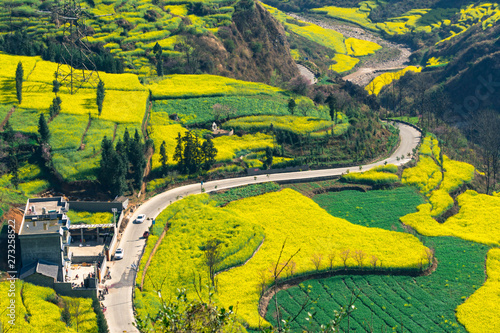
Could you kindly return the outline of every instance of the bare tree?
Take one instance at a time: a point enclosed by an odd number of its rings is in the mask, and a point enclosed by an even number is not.
[[[435,252],[434,248],[426,248],[425,251],[427,258],[429,267],[430,266],[431,266],[433,262]]]
[[[76,331],[79,332],[79,326],[82,321],[83,321],[81,317],[82,313],[82,310],[80,300],[77,298],[68,301],[68,305],[70,314],[74,322],[76,327]]]
[[[353,255],[354,260],[355,260],[360,268],[363,264],[363,261],[366,256],[366,254],[361,250],[356,250]]]
[[[337,255],[335,251],[331,251],[333,252],[329,253],[328,258],[329,262],[329,266],[330,270],[333,270],[333,264]]]
[[[374,255],[373,256],[372,254],[371,259],[370,261],[374,269],[375,268],[376,268],[377,265],[378,257]]]
[[[500,159],[500,115],[496,112],[492,110],[486,110],[476,114],[472,122],[471,135],[476,143],[480,146],[483,163],[486,173],[486,192],[488,195],[496,183],[496,182]]]
[[[298,253],[301,250],[299,249],[292,255],[290,257],[285,263],[284,265],[280,265],[279,263],[283,254],[284,249],[286,244],[286,238],[282,246],[278,259],[275,266],[273,270],[273,279],[274,277],[273,290],[274,294],[277,320],[278,332],[281,332],[281,323],[279,305],[277,293],[278,281],[282,272],[288,265],[292,260]],[[280,269],[279,266],[283,266]],[[299,315],[297,314],[295,318]]]
[[[341,252],[340,253],[339,255],[343,263],[345,269],[347,266],[347,261],[350,257],[350,250],[348,249],[346,249]]]
[[[311,256],[311,260],[317,271],[318,270],[319,270],[323,256],[321,254],[317,253]]]
[[[228,105],[217,103],[212,106],[213,112],[214,117],[216,122],[223,121],[227,121],[231,115],[235,113],[235,109],[232,107]]]
[[[221,262],[220,245],[220,241],[215,238],[211,238],[205,245],[202,250],[204,251],[205,261],[209,271],[209,276],[213,287],[215,288],[215,274],[217,265]]]

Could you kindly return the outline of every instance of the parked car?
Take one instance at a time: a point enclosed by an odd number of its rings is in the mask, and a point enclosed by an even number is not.
[[[123,259],[124,253],[124,252],[123,248],[118,248],[115,253],[114,258],[116,260],[118,260]]]
[[[135,221],[135,223],[143,223],[145,221],[146,217],[146,215],[145,214],[141,214],[139,215],[138,215]]]

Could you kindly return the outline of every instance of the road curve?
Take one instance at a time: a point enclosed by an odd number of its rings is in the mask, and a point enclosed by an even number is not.
[[[138,332],[134,325],[134,317],[132,303],[132,294],[135,283],[135,269],[133,265],[138,266],[145,243],[141,236],[151,226],[151,220],[147,220],[142,224],[129,224],[123,234],[119,246],[124,248],[124,259],[110,262],[110,268],[112,279],[105,284],[109,286],[109,292],[104,303],[107,308],[105,314],[108,324],[111,333]],[[203,184],[203,189],[207,192],[251,184],[272,181],[303,180],[333,176],[338,176],[350,170],[350,172],[360,172],[359,166],[341,168],[296,172],[274,174],[225,179],[207,182]],[[171,203],[188,195],[201,193],[201,184],[197,183],[169,190],[155,196],[144,203],[133,213],[133,220],[139,214],[145,214],[149,218],[154,218]],[[401,123],[397,123],[400,133],[400,144],[393,154],[387,159],[362,166],[362,172],[381,165],[387,162],[388,164],[403,165],[410,161],[413,149],[417,147],[422,134],[414,128]]]

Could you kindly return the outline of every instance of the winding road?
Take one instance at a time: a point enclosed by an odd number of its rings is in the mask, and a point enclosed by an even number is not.
[[[105,315],[111,333],[138,332],[134,325],[134,318],[132,302],[136,271],[135,270],[139,263],[146,241],[140,236],[151,226],[151,220],[147,220],[142,224],[135,224],[129,223],[122,236],[119,246],[124,248],[124,259],[109,262],[112,279],[105,284],[109,286],[109,292],[104,303],[107,308]],[[313,180],[320,178],[340,176],[350,170],[350,172],[360,172],[358,165],[350,167],[274,174],[225,179],[203,183],[204,191],[208,192],[251,184],[273,181],[282,182],[297,180]],[[398,165],[402,165],[408,163],[421,138],[421,133],[413,127],[400,123],[395,124],[400,130],[400,144],[393,154],[386,159],[362,166],[362,172],[381,165],[386,162]],[[145,214],[149,218],[154,218],[171,203],[188,195],[201,193],[201,183],[184,186],[166,191],[155,196],[144,203],[134,212],[131,221],[139,214]]]

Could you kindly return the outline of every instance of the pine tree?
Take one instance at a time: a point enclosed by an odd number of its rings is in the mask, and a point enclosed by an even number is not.
[[[194,136],[194,145],[193,149],[194,153],[193,164],[193,169],[195,172],[199,170],[203,163],[205,159],[204,152],[202,148],[202,146],[199,140],[198,136]]]
[[[166,152],[166,143],[167,142],[163,141],[160,147],[160,151],[159,152],[160,156],[160,160],[162,168],[162,174],[165,175],[167,167],[168,156]]]
[[[49,114],[51,119],[58,115],[61,110],[61,104],[62,102],[59,96],[57,96],[57,97],[53,99],[53,101],[50,107],[49,108]]]
[[[129,144],[128,151],[129,152],[128,156],[131,167],[132,175],[135,183],[138,188],[142,187],[144,169],[147,163],[144,154],[144,145],[141,141],[140,135],[136,129],[135,133],[134,138]]]
[[[216,156],[218,152],[216,148],[215,148],[212,140],[210,137],[202,144],[202,149],[204,157],[204,169],[208,171],[215,162]]]
[[[336,107],[337,101],[334,95],[330,94],[326,100],[327,103],[329,108],[330,114],[332,121],[337,122],[337,117],[336,112],[337,114]]]
[[[157,43],[156,43],[153,49],[153,51],[155,54],[156,64],[157,74],[159,77],[163,76],[163,63],[162,50],[161,46]]]
[[[136,128],[134,135],[134,141],[136,142],[140,142],[141,140],[141,136],[140,136],[138,131]]]
[[[101,143],[101,156],[100,167],[98,171],[98,179],[104,191],[108,191],[113,186],[113,181],[114,165],[113,167],[114,156],[116,153],[113,147],[111,140],[109,140],[105,135]]]
[[[53,90],[52,90],[56,95],[56,97],[60,89],[60,83],[57,79],[57,78],[54,80],[53,81]],[[56,71],[56,75],[57,77],[57,72]]]
[[[50,132],[45,118],[43,113],[41,113],[39,118],[38,129],[39,134],[40,134],[42,144],[43,143],[48,143],[48,141],[50,138]]]
[[[105,96],[105,91],[104,82],[101,80],[100,79],[97,87],[96,100],[98,111],[99,116],[101,115],[103,107],[103,103]]]
[[[288,108],[290,112],[291,116],[292,115],[294,114],[294,110],[296,106],[296,103],[294,99],[292,98],[291,97],[288,103]]]
[[[127,171],[127,167],[125,163],[126,155],[122,155],[115,152],[112,156],[111,162],[114,170],[112,181],[111,192],[113,196],[118,196],[123,195],[127,187],[126,178]]]
[[[16,88],[17,98],[20,105],[22,101],[22,93],[23,77],[24,73],[22,64],[20,61],[17,66],[15,79],[16,83]]]
[[[269,147],[267,147],[266,150],[266,156],[264,164],[264,168],[267,169],[269,169],[271,166],[273,162],[273,152],[271,148]]]
[[[183,136],[184,147],[183,151],[184,167],[184,172],[188,172],[190,174],[196,172],[196,163],[198,152],[197,154],[195,141],[190,131],[186,131],[184,138]]]
[[[178,132],[178,135],[176,139],[176,145],[174,153],[173,160],[177,162],[177,167],[179,171],[183,172],[184,168],[183,148],[183,141],[180,132]]]

